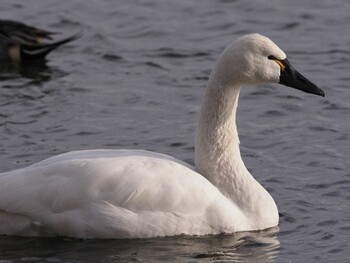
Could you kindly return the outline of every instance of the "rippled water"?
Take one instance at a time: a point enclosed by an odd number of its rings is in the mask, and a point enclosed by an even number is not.
[[[285,0],[257,1],[229,0],[211,1],[162,1],[158,0],[138,1],[49,1],[39,0],[23,1],[3,0],[1,18],[15,19],[69,35],[82,29],[85,36],[51,54],[46,63],[22,66],[0,63],[0,169],[5,171],[22,167],[58,153],[79,149],[104,148],[142,148],[169,154],[190,163],[194,162],[194,136],[196,116],[207,79],[214,61],[225,46],[242,34],[256,31],[269,36],[288,54],[295,67],[326,91],[325,99],[276,85],[265,85],[244,88],[241,95],[238,120],[243,158],[254,176],[267,188],[277,202],[280,212],[280,226],[268,231],[220,236],[198,237],[181,237],[143,240],[78,240],[62,238],[46,239],[32,238],[0,237],[0,262],[169,262],[207,262],[215,261],[246,262],[348,262],[350,255],[350,193],[349,135],[350,129],[350,92],[349,88],[350,46],[350,5],[348,1],[291,1]]]

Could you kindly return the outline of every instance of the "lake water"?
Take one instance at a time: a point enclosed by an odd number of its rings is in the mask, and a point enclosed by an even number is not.
[[[56,154],[72,150],[99,148],[141,148],[168,154],[194,164],[194,137],[196,117],[207,80],[214,62],[223,48],[242,34],[258,32],[270,37],[285,51],[296,68],[325,91],[325,99],[279,85],[264,85],[243,88],[238,113],[238,127],[240,134],[242,155],[248,168],[273,196],[280,210],[280,226],[267,231],[208,237],[176,237],[134,240],[80,240],[65,238],[36,239],[0,236],[0,262],[221,262],[349,262],[350,254],[350,142],[350,74],[350,1],[323,0],[319,1],[289,0],[249,1],[238,0],[122,1],[91,1],[3,0],[1,6],[1,18],[13,19],[62,33],[58,38],[83,30],[84,36],[49,55],[46,63],[27,65],[0,64],[0,170],[6,171],[22,167]]]

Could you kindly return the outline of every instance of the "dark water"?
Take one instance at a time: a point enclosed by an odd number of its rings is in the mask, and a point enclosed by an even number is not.
[[[22,1],[4,0],[1,5],[1,18],[11,18],[63,33],[62,37],[83,29],[84,37],[50,54],[46,63],[22,66],[0,63],[0,170],[5,171],[21,167],[62,152],[79,149],[106,148],[142,148],[169,154],[190,163],[194,163],[194,136],[196,116],[207,79],[214,61],[225,46],[242,34],[256,32],[269,36],[287,53],[294,66],[326,92],[325,98],[310,95],[278,85],[266,85],[243,88],[238,113],[238,123],[244,160],[253,174],[269,191],[277,202],[281,215],[279,227],[268,231],[209,237],[183,237],[141,240],[79,240],[60,238],[51,239],[0,237],[0,262],[221,262],[349,262],[350,254],[350,166],[349,161],[350,103],[349,76],[350,60],[350,1],[301,1],[276,0],[268,1],[208,1],[161,1],[157,0],[141,1],[72,1]]]

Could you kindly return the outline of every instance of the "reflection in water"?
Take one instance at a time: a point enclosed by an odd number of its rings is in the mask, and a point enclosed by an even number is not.
[[[280,247],[280,243],[277,236],[280,227],[276,227],[263,231],[237,233],[233,235],[227,235],[215,237],[216,238],[206,239],[205,245],[209,245],[207,251],[205,252],[202,247],[198,247],[199,252],[201,250],[204,252],[195,254],[193,257],[199,259],[204,258],[210,260],[228,260],[236,262],[268,262],[277,256]]]
[[[34,123],[47,113],[47,105],[42,103],[41,99],[48,96],[52,91],[56,90],[56,86],[44,85],[46,83],[56,81],[61,77],[68,74],[59,69],[47,65],[46,61],[40,61],[28,63],[20,63],[1,61],[0,66],[0,127],[6,127],[6,130],[1,130],[3,136],[8,131],[12,131],[8,124],[13,125],[27,125]],[[28,132],[28,125],[27,128],[26,134]],[[12,143],[10,146],[16,145]],[[2,145],[5,149],[4,143]],[[28,139],[30,137],[26,135]]]
[[[184,236],[178,237],[143,239],[117,240],[81,240],[65,238],[28,238],[6,237],[0,238],[0,246],[4,250],[9,251],[9,255],[14,254],[11,251],[17,250],[15,258],[28,258],[45,261],[55,261],[74,260],[80,262],[91,262],[92,259],[97,261],[110,262],[156,262],[160,261],[173,262],[210,262],[214,261],[247,262],[255,262],[260,263],[269,262],[275,258],[279,252],[280,244],[277,237],[278,226],[265,231],[237,233],[233,235],[226,235],[199,237],[190,237]],[[8,256],[1,259],[12,260]]]
[[[28,63],[22,62],[24,63],[18,63],[7,61],[2,61],[0,65],[0,81],[11,80],[20,78],[29,79],[30,83],[26,82],[24,86],[32,84],[39,84],[51,80],[53,76],[57,77],[58,76],[63,76],[67,74],[58,69],[47,65],[46,59],[41,61],[36,61]]]
[[[42,85],[45,83],[56,80],[68,74],[60,69],[47,65],[46,61],[36,61],[38,62],[25,63],[3,62],[0,65],[0,106],[7,108],[1,108],[2,112],[15,112],[15,110],[10,108],[9,105],[22,105],[17,110],[17,114],[22,111],[27,112],[28,109],[23,109],[24,104],[30,101],[36,101],[41,98],[46,97],[52,90],[50,85]],[[26,119],[25,123],[27,123]]]

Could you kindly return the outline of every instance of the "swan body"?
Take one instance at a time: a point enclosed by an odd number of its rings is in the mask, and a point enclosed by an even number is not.
[[[18,62],[24,61],[43,60],[47,54],[58,47],[64,44],[72,41],[80,37],[79,33],[64,39],[57,41],[43,43],[44,40],[52,40],[51,36],[57,33],[30,26],[20,22],[9,20],[0,20],[0,60],[10,60]]]
[[[179,235],[202,235],[266,229],[278,225],[278,210],[272,197],[253,177],[246,168],[241,158],[235,119],[239,92],[242,85],[263,82],[277,82],[323,96],[322,91],[306,79],[300,83],[293,84],[291,79],[296,77],[300,80],[302,76],[294,70],[286,59],[286,55],[269,39],[258,34],[252,34],[240,38],[224,50],[214,68],[209,80],[197,127],[196,144],[196,167],[166,155],[142,150],[92,150],[71,152],[52,157],[22,169],[0,173],[0,234],[31,236],[44,236],[57,235],[84,238],[140,238]]]
[[[163,236],[185,234],[199,235],[226,232],[232,232],[242,229],[253,229],[248,220],[237,207],[206,179],[195,171],[194,167],[168,156],[152,152],[137,150],[91,150],[72,152],[56,156],[22,169],[2,174],[0,178],[0,185],[1,197],[0,204],[2,211],[6,210],[7,217],[5,223],[0,216],[0,232],[5,234],[28,235],[51,235],[55,234],[88,238],[141,237]],[[13,220],[12,215],[20,220],[20,224]],[[8,230],[10,224],[15,226]]]

